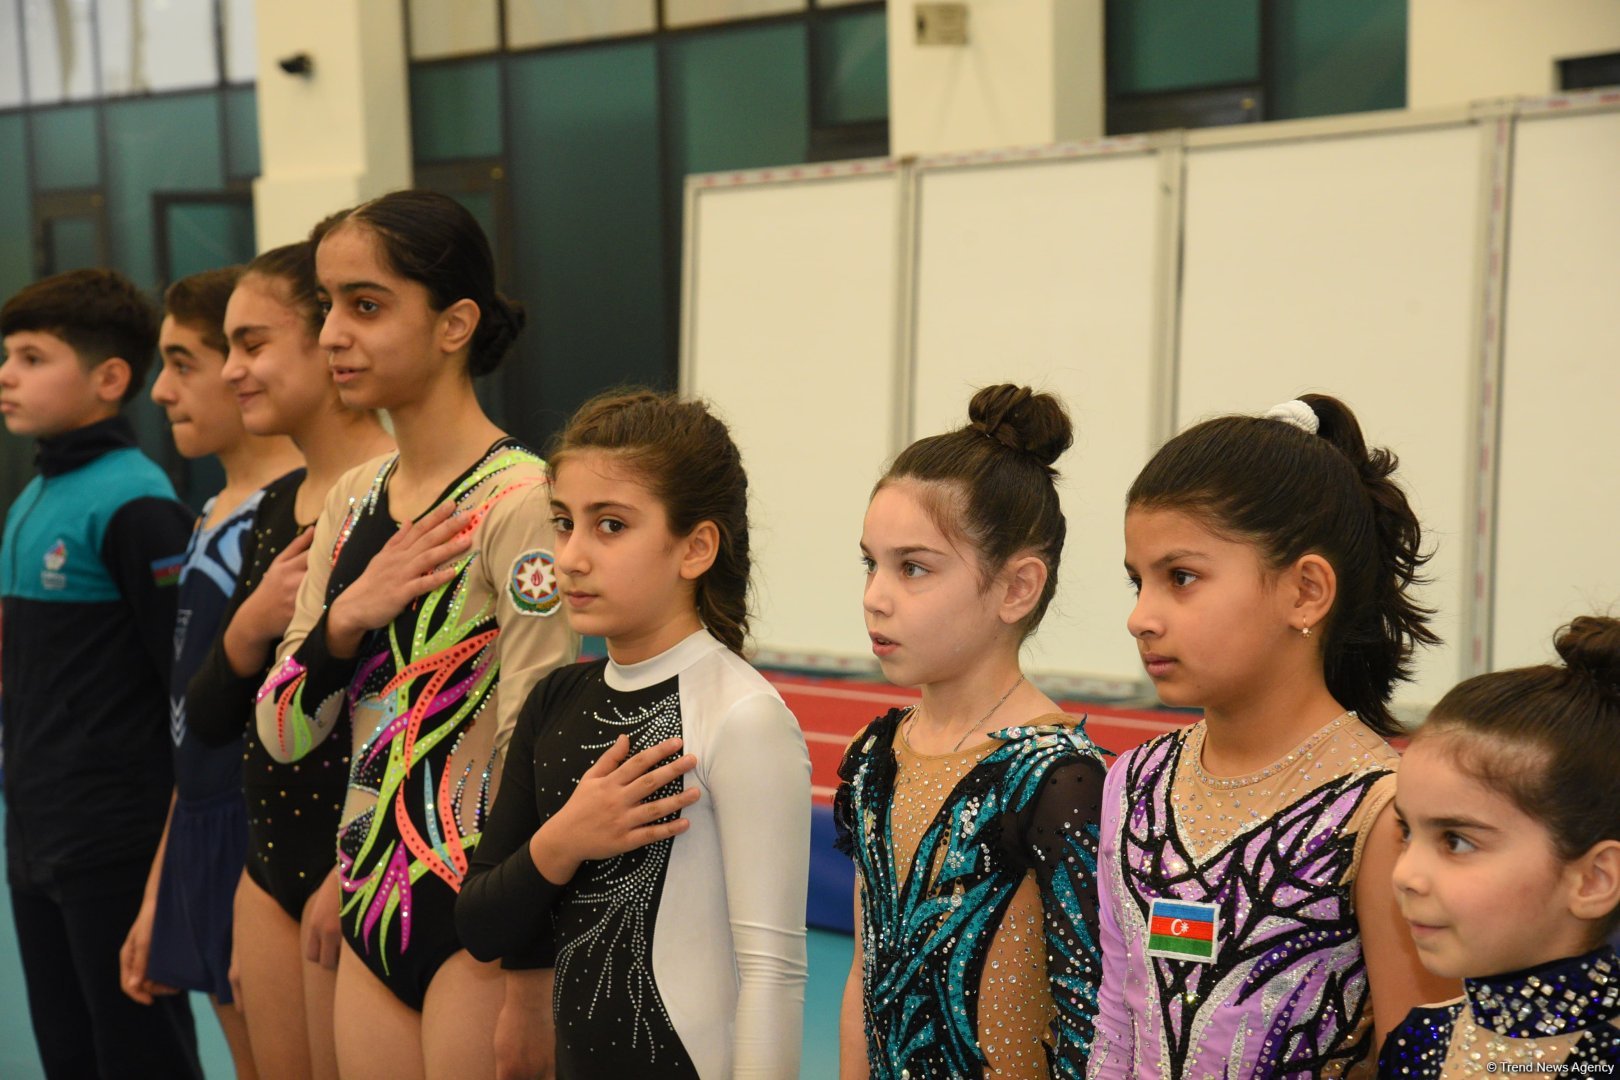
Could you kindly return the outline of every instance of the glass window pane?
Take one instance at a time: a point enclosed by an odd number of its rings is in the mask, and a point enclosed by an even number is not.
[[[495,0],[408,0],[411,58],[422,59],[496,51],[499,47],[498,13]]]
[[[517,281],[513,294],[528,305],[528,329],[517,340],[518,353],[505,366],[511,429],[540,444],[587,396],[617,384],[671,386],[670,343],[666,338],[664,222],[660,177],[656,48],[650,41],[515,56],[510,63],[513,144],[509,153],[517,196],[513,201]]]
[[[21,113],[0,115],[0,191],[7,193],[0,201],[0,237],[7,238],[0,246],[0,294],[8,298],[33,279],[32,206],[28,177],[25,119]]]
[[[1275,6],[1276,82],[1269,115],[1278,119],[1400,108],[1406,105],[1408,0],[1365,0],[1351,5],[1331,0],[1288,0]]]
[[[150,288],[157,284],[152,196],[155,192],[216,191],[224,186],[220,140],[219,95],[204,94],[117,101],[105,105],[108,137],[107,189],[111,247],[114,265],[131,276],[139,286]]]
[[[57,217],[49,220],[45,225],[46,265],[45,270],[48,275],[97,265],[99,257],[97,242],[97,222],[91,217]]]
[[[91,99],[96,93],[96,76],[94,60],[92,0],[23,0],[25,23],[24,45],[28,64],[28,99],[35,104]]]
[[[817,27],[816,71],[817,117],[819,124],[833,125],[882,120],[888,117],[887,20],[885,10],[853,12],[822,20]]]
[[[137,28],[140,24],[140,17],[136,9],[136,0],[99,0],[97,27],[100,44],[101,84],[103,95],[126,95],[141,89],[136,83],[137,73],[143,58],[139,56]]]
[[[410,75],[412,147],[414,159],[425,162],[500,155],[502,142],[499,59],[490,58],[461,62],[411,66]]]
[[[97,22],[102,73],[102,93],[109,95],[167,91],[216,85],[219,80],[213,0],[99,0]]]
[[[764,167],[806,160],[809,134],[807,59],[804,23],[795,21],[709,34],[680,35],[669,43],[668,111],[677,155],[676,195],[681,191],[679,178],[687,173]]]
[[[807,0],[665,0],[665,17],[667,27],[678,27],[728,21],[805,10]]]
[[[255,82],[257,74],[257,45],[254,0],[223,0],[221,6],[222,28],[224,39],[226,80],[232,83]]]
[[[207,270],[250,261],[255,254],[253,208],[249,197],[239,201],[221,202],[170,203],[166,216],[170,282]]]
[[[656,28],[655,0],[507,0],[507,45],[514,49],[566,42],[581,41],[620,35],[650,32]]]
[[[231,88],[225,92],[225,102],[227,126],[227,174],[232,179],[257,177],[261,170],[257,112],[256,107],[256,89],[252,86]]]
[[[32,115],[33,157],[38,187],[42,190],[74,189],[95,187],[101,184],[100,150],[95,106],[81,105],[38,110]]]
[[[1161,91],[1259,80],[1259,0],[1108,0],[1106,8],[1109,90],[1116,93]]]
[[[22,57],[21,36],[18,32],[21,26],[19,0],[0,0],[0,109],[17,107],[25,102],[21,63]]]

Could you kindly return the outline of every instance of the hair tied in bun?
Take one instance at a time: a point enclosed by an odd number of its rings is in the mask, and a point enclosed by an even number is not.
[[[1556,641],[1556,650],[1570,671],[1591,678],[1604,693],[1620,697],[1620,619],[1588,615],[1578,617],[1560,632]]]
[[[975,548],[986,583],[999,573],[1013,557],[1032,552],[1046,563],[1048,575],[1040,600],[1021,625],[1026,636],[1040,623],[1056,590],[1066,526],[1056,485],[1054,463],[1073,443],[1073,426],[1063,402],[1053,395],[1008,383],[978,389],[968,406],[968,422],[951,431],[918,439],[897,456],[873,492],[904,479],[919,482],[917,492],[941,533],[964,538]]]
[[[969,428],[983,433],[1009,449],[1031,457],[1048,470],[1073,443],[1073,428],[1063,404],[1051,394],[1039,393],[1027,386],[1000,384],[983,388],[974,395],[968,408]]]

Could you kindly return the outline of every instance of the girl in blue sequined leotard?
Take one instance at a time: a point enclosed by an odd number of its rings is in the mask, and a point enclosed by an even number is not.
[[[890,712],[857,734],[843,760],[835,807],[840,846],[855,860],[857,945],[845,998],[841,1039],[842,1075],[905,1078],[981,1076],[1082,1076],[1090,1044],[1101,965],[1097,934],[1096,853],[1104,767],[1081,722],[1067,716],[1022,676],[1019,646],[1040,620],[1054,592],[1065,527],[1050,465],[1071,444],[1070,422],[1057,399],[1005,384],[980,391],[971,404],[969,426],[917,442],[901,454],[880,482],[868,508],[860,546],[867,573],[864,606],[871,643],[888,679],[923,690],[919,706]]]
[[[1437,704],[1404,757],[1394,798],[1404,843],[1392,875],[1396,895],[1424,965],[1437,975],[1464,980],[1463,997],[1414,1010],[1383,1044],[1379,1076],[1431,1080],[1507,1074],[1612,1075],[1620,1065],[1620,958],[1609,941],[1620,922],[1620,749],[1620,619],[1583,616],[1559,632],[1556,649],[1565,662],[1480,675],[1456,686]]]

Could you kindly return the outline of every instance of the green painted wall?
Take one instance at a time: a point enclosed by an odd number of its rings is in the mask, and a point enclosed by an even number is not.
[[[32,114],[32,141],[37,183],[40,190],[58,190],[96,187],[102,180],[100,145],[96,129],[96,105],[76,105],[35,110]]]

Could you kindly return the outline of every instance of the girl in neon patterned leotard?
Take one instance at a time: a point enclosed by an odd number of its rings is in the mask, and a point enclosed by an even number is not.
[[[505,993],[501,973],[466,956],[454,931],[452,906],[476,844],[518,707],[534,681],[575,654],[550,574],[552,540],[544,462],[493,426],[473,396],[470,376],[490,372],[521,325],[521,314],[495,293],[488,241],[465,210],[448,198],[420,191],[385,196],[325,222],[315,232],[317,275],[328,312],[320,338],[345,405],[389,410],[400,452],[356,469],[336,483],[314,532],[308,571],[278,662],[260,693],[257,728],[273,756],[296,761],[347,715],[353,734],[350,786],[338,839],[344,937],[335,1007],[339,1069],[345,1077],[493,1072],[494,1027]]]
[[[1390,807],[1397,757],[1382,737],[1397,730],[1386,703],[1416,644],[1436,641],[1409,590],[1422,565],[1419,524],[1392,478],[1394,456],[1366,448],[1354,416],[1336,399],[1312,395],[1260,417],[1226,417],[1199,424],[1166,443],[1138,476],[1127,498],[1125,561],[1138,598],[1128,624],[1163,702],[1204,708],[1202,721],[1124,754],[1110,771],[1104,794],[1100,865],[1104,975],[1091,1077],[1338,1077],[1371,1075],[1376,1040],[1416,1002],[1445,991],[1418,966],[1388,882],[1398,842]]]

